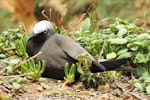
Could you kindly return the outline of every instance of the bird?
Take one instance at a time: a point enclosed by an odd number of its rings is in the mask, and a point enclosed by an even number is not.
[[[51,22],[47,20],[42,20],[40,21],[34,25],[32,34],[28,39],[26,45],[26,51],[27,53],[30,57],[35,55],[39,52],[43,52],[41,54],[35,57],[35,62],[45,60],[46,64],[46,68],[42,75],[43,77],[47,77],[56,79],[60,79],[60,80],[64,79],[65,74],[64,73],[64,67],[67,62],[69,65],[70,66],[75,63],[78,62],[77,57],[79,55],[84,53],[88,54],[89,57],[92,61],[92,65],[90,68],[90,70],[92,73],[101,72],[108,70],[112,70],[119,67],[127,62],[127,60],[125,59],[120,59],[102,62],[98,62],[93,58],[91,54],[86,51],[80,44],[76,42],[68,36],[63,36],[65,35],[55,33],[54,27],[53,26]]]

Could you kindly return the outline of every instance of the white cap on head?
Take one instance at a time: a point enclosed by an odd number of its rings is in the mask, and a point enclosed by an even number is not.
[[[46,20],[43,20],[35,24],[34,28],[33,29],[33,34],[38,34],[43,32],[49,30],[51,34],[54,34],[54,30],[53,26],[50,21]]]

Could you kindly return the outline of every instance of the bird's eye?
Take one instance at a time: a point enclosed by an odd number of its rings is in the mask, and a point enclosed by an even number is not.
[[[47,31],[42,32],[45,34],[47,34]]]

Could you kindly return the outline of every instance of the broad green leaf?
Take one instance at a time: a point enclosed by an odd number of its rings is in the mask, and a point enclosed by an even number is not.
[[[135,42],[127,44],[127,47],[131,49],[130,50],[136,51],[137,49],[138,51],[139,46],[140,46],[144,44],[141,42]]]
[[[147,61],[147,60],[144,54],[139,53],[135,56],[134,63],[146,63]]]
[[[6,55],[4,54],[0,54],[0,58],[4,59],[5,57],[6,59]]]
[[[143,67],[137,67],[137,74],[140,78],[141,77],[144,75],[142,74],[146,72],[146,69]]]
[[[120,55],[127,52],[129,50],[125,48],[126,49],[122,49],[117,52],[117,55]]]
[[[126,52],[122,54],[120,54],[117,58],[117,59],[128,58],[132,56],[132,52]]]
[[[112,39],[111,39],[106,40],[112,44],[126,44],[128,42],[127,39],[119,38],[114,38]]]
[[[109,60],[116,58],[116,56],[117,56],[115,52],[110,52],[112,53],[108,53],[106,56],[106,59]]]
[[[139,34],[137,37],[137,38],[142,39],[142,38],[146,39],[150,39],[150,34],[146,33],[141,33],[143,34]]]
[[[85,32],[90,30],[91,23],[89,18],[86,18],[82,26],[82,32]]]
[[[77,71],[81,74],[83,74],[81,75],[85,74],[81,66],[82,65],[78,63],[77,66]]]
[[[146,77],[144,77],[144,83],[150,83],[150,76]]]
[[[15,82],[12,83],[12,84],[15,89],[20,89],[22,86],[19,84]]]
[[[117,34],[120,38],[121,37],[125,34],[127,33],[127,29],[122,27],[123,28],[120,28]]]
[[[150,74],[148,70],[146,69],[145,73],[143,73],[143,77],[150,77]]]
[[[145,90],[144,89],[141,83],[137,82],[133,85],[141,91],[141,92]]]
[[[146,87],[146,90],[147,94],[150,94],[150,85]]]
[[[149,53],[147,54],[147,58],[150,62],[150,50]]]
[[[1,61],[8,65],[12,66],[17,64],[21,61],[20,60],[19,58],[16,58],[12,59],[9,60],[5,59]]]

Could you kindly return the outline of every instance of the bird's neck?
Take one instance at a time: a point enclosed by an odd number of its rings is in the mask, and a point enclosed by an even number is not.
[[[44,37],[37,37],[30,40],[29,39],[26,46],[27,48],[26,47],[27,51],[27,52],[29,56],[33,56],[33,55],[37,54],[44,44],[47,39],[47,38],[43,36]]]
[[[40,49],[41,49],[44,44],[46,40],[46,38],[37,38],[33,40],[33,44],[35,44],[33,46],[34,50],[34,54],[38,53]]]

